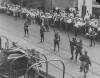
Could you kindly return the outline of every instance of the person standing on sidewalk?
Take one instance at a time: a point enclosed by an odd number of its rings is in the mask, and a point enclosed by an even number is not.
[[[79,53],[81,57],[82,56],[82,52],[83,46],[82,40],[81,38],[79,42],[77,42],[76,47],[76,53],[74,54],[76,54],[75,58],[75,62],[77,62],[77,58]]]
[[[40,31],[41,41],[39,42],[44,42],[44,36],[45,28],[43,23],[41,27],[40,26]]]
[[[25,21],[24,26],[25,38],[27,34],[28,38],[29,36],[29,27],[27,21]]]
[[[54,50],[53,51],[57,50],[56,49],[56,44],[58,47],[58,52],[59,50],[60,38],[60,36],[58,31],[56,31],[54,37]]]
[[[84,71],[84,77],[86,78],[86,76],[89,70],[89,65],[91,65],[91,61],[89,56],[86,54],[89,52],[85,51],[83,52],[86,53],[79,58],[81,62],[80,71],[80,72]]]
[[[70,45],[71,53],[72,58],[71,56],[70,60],[74,60],[74,55],[73,54],[75,47],[75,46],[77,42],[75,36],[74,38],[73,36],[72,41],[70,41]]]
[[[76,21],[74,25],[75,29],[74,28],[75,32],[75,35],[77,38],[79,26],[78,24],[78,21]]]
[[[89,32],[90,40],[90,46],[92,46],[92,42],[93,42],[95,46],[95,36],[96,32],[95,32],[94,28],[91,29],[93,30]]]
[[[16,21],[18,16],[18,10],[16,8],[14,11],[14,21]]]

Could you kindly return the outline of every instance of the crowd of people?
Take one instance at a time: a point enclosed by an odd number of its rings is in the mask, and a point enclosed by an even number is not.
[[[74,33],[75,35],[76,36],[74,37],[71,42],[70,40],[71,53],[72,57],[69,59],[72,60],[74,59],[74,57],[73,53],[75,49],[76,51],[75,61],[77,61],[78,54],[80,54],[82,62],[83,64],[83,61],[87,62],[87,60],[90,62],[89,57],[88,55],[87,57],[87,53],[85,50],[85,55],[82,55],[82,50],[83,46],[82,46],[83,44],[81,38],[79,42],[77,42],[75,37],[79,34],[81,34],[85,35],[91,39],[91,44],[90,44],[92,47],[92,42],[93,40],[95,46],[95,40],[94,42],[95,38],[96,38],[100,39],[100,30],[99,19],[97,19],[96,20],[95,15],[92,15],[87,12],[89,11],[87,11],[85,16],[83,17],[80,16],[77,9],[76,8],[72,8],[70,7],[64,10],[62,10],[57,7],[53,8],[49,13],[43,12],[42,10],[30,7],[29,6],[25,7],[18,5],[4,3],[0,5],[0,11],[1,13],[5,13],[9,15],[13,15],[14,16],[14,20],[17,20],[17,17],[19,17],[23,19],[27,19],[27,21],[25,21],[24,26],[25,35],[29,36],[28,29],[28,25],[30,25],[32,23],[36,23],[40,25],[41,26],[40,31],[41,38],[41,42],[44,42],[44,36],[45,28],[47,32],[49,31],[49,27],[52,27],[62,29],[68,32],[70,31]],[[58,32],[55,32],[54,39],[54,51],[56,50],[56,46],[58,46],[58,52],[59,50],[60,36]],[[90,63],[88,63],[88,65],[89,66],[89,64],[92,64]],[[87,67],[88,70],[90,68],[88,67]],[[85,60],[83,59],[86,58]],[[86,72],[85,75],[86,77]]]
[[[30,7],[29,6],[25,7],[24,7],[20,5],[16,5],[9,3],[11,4],[5,3],[1,4],[0,5],[0,11],[1,13],[5,13],[9,15],[13,15],[14,16],[14,20],[17,20],[17,17],[19,17],[23,19],[27,19],[29,23],[29,24],[34,23],[38,23],[40,25],[45,25],[46,31],[49,31],[49,27],[51,26],[57,28],[62,29],[66,31],[72,31],[75,35],[76,37],[78,33],[79,34],[82,34],[88,36],[89,36],[89,32],[93,30],[91,29],[94,29],[96,33],[96,35],[95,33],[96,38],[100,39],[100,32],[99,19],[96,19],[95,16],[96,15],[92,15],[88,13],[88,10],[85,16],[83,17],[80,16],[77,9],[76,8],[72,8],[70,7],[64,10],[62,10],[57,7],[56,7],[49,11],[51,12],[47,13],[42,11],[42,10]]]

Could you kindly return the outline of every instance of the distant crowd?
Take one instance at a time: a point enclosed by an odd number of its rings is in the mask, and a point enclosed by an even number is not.
[[[97,19],[96,20],[95,15],[92,15],[88,13],[88,10],[85,16],[83,17],[82,18],[79,14],[79,12],[76,8],[70,7],[69,7],[65,9],[59,9],[59,7],[56,7],[51,10],[49,11],[51,12],[46,13],[48,12],[43,12],[42,10],[34,8],[28,6],[24,7],[20,5],[16,5],[9,3],[1,3],[0,6],[0,13],[6,13],[8,15],[16,16],[21,18],[22,19],[26,19],[31,23],[29,24],[34,23],[36,23],[40,25],[44,25],[46,28],[48,32],[49,30],[49,28],[50,26],[55,28],[64,29],[62,30],[73,32],[75,35],[76,37],[79,33],[80,34],[84,35],[89,36],[89,32],[93,30],[91,29],[94,29],[96,33],[95,36],[96,34],[96,38],[100,39],[100,28],[99,21],[100,23],[99,19]]]

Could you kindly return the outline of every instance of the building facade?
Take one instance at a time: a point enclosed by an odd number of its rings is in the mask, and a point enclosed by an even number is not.
[[[9,2],[9,0],[0,0],[2,2]]]
[[[100,9],[100,5],[97,5],[99,4],[95,1],[97,0],[16,0],[15,1],[19,1],[16,3],[24,6],[28,6],[27,5],[34,7],[32,8],[37,8],[41,9],[45,12],[49,12],[52,8],[53,10],[53,7],[57,7],[56,6],[60,8],[61,9],[65,9],[65,8],[70,6],[71,7],[77,7],[79,11],[79,15],[83,17],[86,13],[88,11],[89,14],[96,14],[97,16],[97,12],[99,15],[100,11],[100,10],[97,9]],[[11,0],[0,0],[0,1],[5,2],[14,1],[15,0]]]
[[[78,0],[1,0],[4,2],[12,1],[12,2],[16,1],[15,2],[17,1],[18,2],[14,4],[19,4],[23,5],[27,6],[25,5],[30,5],[34,7],[35,8],[42,8],[44,11],[49,12],[52,8],[57,6],[57,7],[61,8],[65,8],[69,6],[74,7],[78,7]]]
[[[61,8],[65,8],[69,6],[74,7],[78,7],[78,0],[31,0],[31,6],[32,4],[35,8],[35,6],[39,6],[40,3],[40,7],[41,7],[47,12],[51,10],[52,8],[57,6],[57,7]]]

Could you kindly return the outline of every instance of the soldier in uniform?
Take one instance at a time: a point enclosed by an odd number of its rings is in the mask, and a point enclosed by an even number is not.
[[[29,36],[29,31],[28,26],[29,28],[27,21],[25,21],[24,26],[25,38],[27,34],[28,38]]]
[[[80,72],[84,71],[84,77],[86,78],[86,74],[88,73],[89,69],[89,65],[91,65],[90,57],[87,55],[87,51],[84,51],[85,54],[83,55],[79,58],[81,62],[80,71]]]
[[[58,47],[58,52],[59,50],[60,38],[60,36],[58,32],[59,31],[56,31],[54,37],[54,52],[56,49],[56,44]]]
[[[82,52],[83,46],[82,40],[81,38],[79,42],[77,42],[76,47],[76,51],[75,55],[76,53],[75,60],[76,58],[75,62],[77,62],[77,57],[79,53],[81,57],[82,56]]]
[[[96,33],[94,29],[94,28],[91,29],[93,30],[89,32],[90,38],[90,46],[92,46],[92,43],[93,41],[95,46],[95,33]]]
[[[40,42],[44,42],[44,36],[45,28],[43,24],[40,28],[40,32],[41,40]]]
[[[73,54],[75,46],[77,42],[75,36],[74,38],[73,36],[72,41],[70,41],[70,43],[71,55],[72,57],[69,59],[72,60],[74,59],[73,56],[74,58]]]

